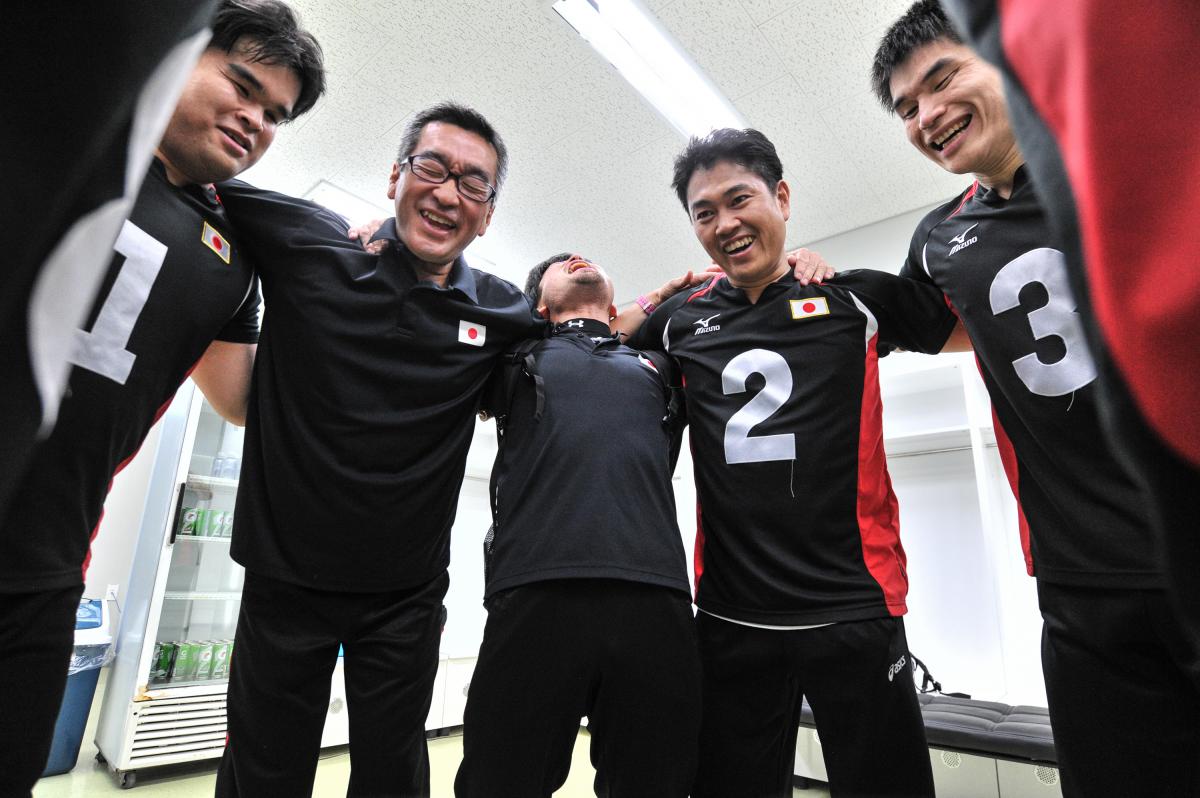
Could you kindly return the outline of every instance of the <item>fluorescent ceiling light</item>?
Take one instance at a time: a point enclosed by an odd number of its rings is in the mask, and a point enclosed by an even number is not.
[[[323,179],[304,195],[305,198],[332,210],[345,218],[353,226],[376,219],[390,218],[395,212],[389,207],[372,203],[345,190]]]
[[[684,136],[703,135],[716,128],[726,127],[743,128],[749,126],[732,105],[714,86],[674,40],[636,0],[557,0],[552,7],[565,20],[606,59]]]

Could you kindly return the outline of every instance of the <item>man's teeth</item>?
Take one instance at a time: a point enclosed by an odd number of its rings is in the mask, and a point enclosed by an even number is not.
[[[744,236],[724,245],[724,251],[728,254],[733,254],[746,248],[752,244],[754,240],[754,236]]]
[[[969,118],[962,121],[943,133],[942,135],[932,141],[932,146],[937,150],[942,150],[946,144],[969,124],[970,120]]]
[[[454,222],[437,214],[427,211],[422,211],[421,215],[435,225],[449,229],[453,229],[455,226]]]

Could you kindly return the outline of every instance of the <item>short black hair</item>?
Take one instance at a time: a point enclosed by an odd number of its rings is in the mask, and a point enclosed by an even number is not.
[[[893,72],[909,58],[915,50],[941,38],[962,45],[962,39],[947,17],[938,0],[918,0],[885,33],[876,51],[871,72],[872,87],[878,99],[887,111],[894,112],[890,81]]]
[[[572,257],[575,253],[565,252],[550,256],[535,266],[529,271],[525,285],[525,292],[532,302],[535,310],[540,302],[541,290],[541,281],[548,268],[554,264],[565,261]]]
[[[508,155],[506,146],[499,135],[483,115],[468,106],[453,102],[442,102],[424,110],[414,116],[406,128],[399,149],[397,162],[402,163],[414,152],[424,127],[435,122],[450,124],[477,134],[492,146],[496,153],[497,164],[496,187],[497,191],[503,183],[507,173]]]
[[[244,37],[244,51],[249,60],[270,65],[287,67],[297,74],[300,84],[300,93],[289,118],[294,119],[310,110],[324,93],[326,87],[322,49],[312,34],[300,28],[297,16],[289,6],[279,0],[222,0],[217,8],[212,26],[213,34],[208,47],[231,52]]]
[[[694,172],[701,169],[710,169],[721,161],[732,162],[757,174],[773,191],[783,177],[783,167],[773,144],[763,133],[754,129],[743,129],[724,128],[713,131],[703,138],[692,137],[683,152],[675,159],[672,185],[683,207],[687,211],[687,186]]]

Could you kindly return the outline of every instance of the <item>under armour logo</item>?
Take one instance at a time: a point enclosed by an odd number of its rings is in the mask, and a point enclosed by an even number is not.
[[[566,323],[566,327],[574,327],[583,328],[584,324],[583,320],[574,320]]]

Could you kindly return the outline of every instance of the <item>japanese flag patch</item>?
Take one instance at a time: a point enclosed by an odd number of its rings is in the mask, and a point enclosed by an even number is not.
[[[214,228],[206,221],[203,226],[201,239],[203,243],[215,253],[228,265],[231,259],[231,248],[229,242]]]
[[[484,345],[486,338],[486,326],[482,324],[460,320],[458,338],[461,343],[479,347]]]
[[[811,298],[794,300],[789,300],[791,313],[793,320],[799,320],[820,316],[828,316],[830,312],[827,299],[824,297],[815,297]]]

